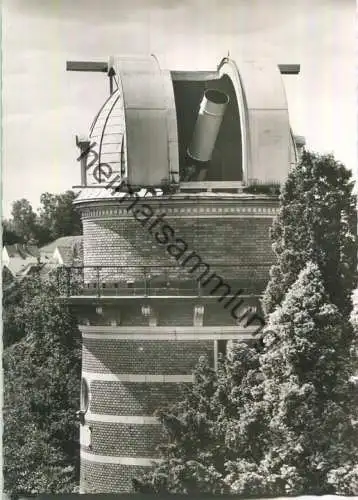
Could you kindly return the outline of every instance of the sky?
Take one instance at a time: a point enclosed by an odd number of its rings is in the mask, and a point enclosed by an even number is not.
[[[42,192],[60,193],[79,183],[80,175],[75,135],[88,133],[91,122],[108,94],[108,80],[105,74],[66,72],[66,60],[90,60],[107,61],[110,55],[136,55],[154,53],[166,61],[170,69],[213,69],[229,51],[232,58],[271,58],[276,64],[299,63],[302,69],[299,76],[284,76],[291,124],[295,134],[306,136],[307,148],[321,153],[330,152],[355,172],[357,154],[356,125],[357,107],[356,96],[357,84],[355,16],[356,4],[353,0],[59,0],[3,0],[2,33],[2,94],[3,152],[2,157],[3,217],[9,217],[12,201],[26,197],[36,210]]]

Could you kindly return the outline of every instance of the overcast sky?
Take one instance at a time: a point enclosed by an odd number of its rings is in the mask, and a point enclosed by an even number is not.
[[[301,75],[284,77],[289,106],[291,124],[295,134],[305,135],[309,147],[319,152],[331,152],[349,168],[356,169],[356,114],[355,0],[66,0],[3,0],[3,214],[8,217],[13,200],[25,197],[37,208],[41,192],[61,192],[79,183],[80,176],[75,139],[76,133],[86,133],[94,116],[108,94],[108,82],[105,74],[65,72],[66,60],[106,60],[110,54],[128,54],[155,53],[164,56],[170,69],[214,68],[230,49],[230,57],[269,57],[278,63],[301,63]]]

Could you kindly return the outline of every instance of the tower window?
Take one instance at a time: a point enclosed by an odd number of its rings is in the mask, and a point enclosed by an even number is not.
[[[81,383],[81,399],[80,403],[81,405],[81,409],[83,412],[87,412],[89,405],[89,388],[88,383],[85,378],[82,378]]]

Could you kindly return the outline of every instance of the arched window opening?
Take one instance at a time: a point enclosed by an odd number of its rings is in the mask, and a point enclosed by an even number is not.
[[[81,396],[80,401],[81,407],[81,411],[85,413],[88,411],[89,403],[89,387],[88,383],[85,378],[82,378],[81,383]]]

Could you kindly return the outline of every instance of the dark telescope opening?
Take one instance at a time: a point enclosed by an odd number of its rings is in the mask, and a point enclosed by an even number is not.
[[[179,148],[179,161],[180,179],[188,182],[193,181],[243,181],[242,164],[242,139],[239,110],[235,90],[229,77],[225,76],[220,79],[207,81],[179,80],[174,80],[173,84],[176,106]],[[191,143],[200,107],[204,94],[207,99],[216,104],[227,104],[226,108],[210,161],[206,164],[205,169],[200,171],[198,166],[193,165],[193,159],[186,153]]]
[[[205,91],[205,97],[210,101],[216,104],[225,104],[229,101],[229,97],[225,94],[224,93],[217,90],[211,89]]]

